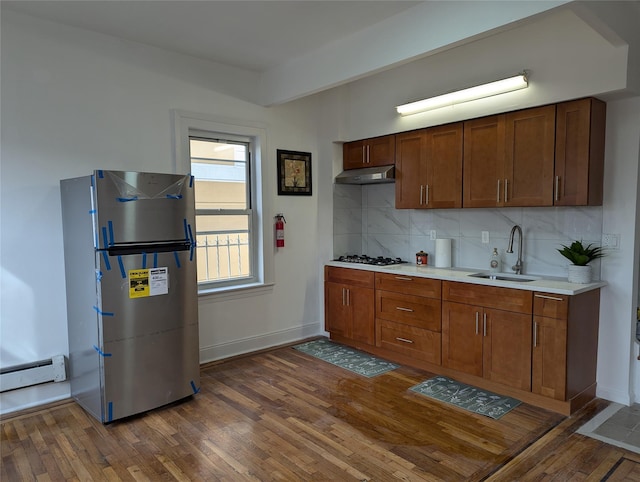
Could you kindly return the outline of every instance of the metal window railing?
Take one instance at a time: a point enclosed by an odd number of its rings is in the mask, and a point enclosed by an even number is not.
[[[197,233],[197,242],[198,282],[210,282],[250,277],[249,230],[227,230],[225,231],[209,231]]]

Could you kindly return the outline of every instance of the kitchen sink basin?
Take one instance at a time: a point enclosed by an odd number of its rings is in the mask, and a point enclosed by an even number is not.
[[[540,279],[540,277],[521,275],[505,273],[491,273],[481,272],[468,275],[471,277],[494,280],[499,280],[517,282],[530,282],[535,281]]]

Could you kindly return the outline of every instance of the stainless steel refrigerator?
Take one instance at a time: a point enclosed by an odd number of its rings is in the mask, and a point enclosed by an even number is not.
[[[189,175],[96,170],[93,175],[60,181],[63,223],[71,396],[87,411],[100,421],[106,423],[155,408],[198,393],[200,385],[195,230],[194,181]]]

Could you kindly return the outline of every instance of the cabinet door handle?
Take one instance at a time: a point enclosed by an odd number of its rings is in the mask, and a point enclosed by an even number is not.
[[[366,147],[366,163],[369,164],[370,162],[370,147],[368,144]]]
[[[415,343],[411,340],[399,337],[396,337],[396,340],[402,342],[411,344]]]
[[[412,281],[412,278],[408,277],[396,276],[395,279],[403,281]]]
[[[505,179],[504,188],[504,201],[505,203],[508,202],[508,179]]]
[[[346,292],[347,306],[350,306],[350,289],[346,289]]]
[[[556,202],[557,201],[559,200],[559,176],[555,176],[555,194],[554,198]]]
[[[398,307],[397,305],[396,310],[408,312],[412,312],[415,310],[407,308],[403,307]]]
[[[346,304],[345,299],[346,299],[345,296],[345,288],[342,288],[342,305],[344,306]]]
[[[483,315],[483,336],[486,337],[487,335],[487,316],[485,312]]]
[[[545,299],[553,300],[558,301],[564,301],[564,299],[562,298],[545,295],[538,294],[534,294],[534,297]]]
[[[537,337],[538,323],[534,321],[533,334],[533,346],[534,348],[537,347]]]
[[[425,191],[426,191],[425,199],[425,203],[428,207],[429,203],[429,186],[427,183],[426,187]]]
[[[497,182],[497,203],[501,202],[500,201],[500,179],[498,179]]]
[[[477,311],[475,314],[475,334],[478,335],[479,333],[479,314]]]
[[[422,185],[420,185],[420,204],[422,207],[423,203],[423,200],[424,186]]]

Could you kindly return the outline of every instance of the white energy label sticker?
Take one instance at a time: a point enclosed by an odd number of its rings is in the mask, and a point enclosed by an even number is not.
[[[149,296],[154,296],[159,295],[168,294],[169,279],[168,278],[168,267],[161,267],[159,268],[155,268],[149,269]]]

